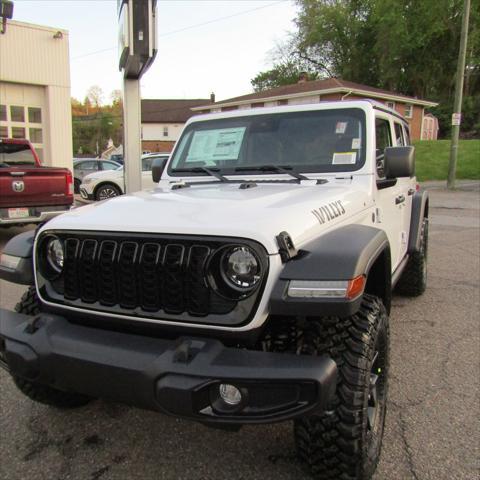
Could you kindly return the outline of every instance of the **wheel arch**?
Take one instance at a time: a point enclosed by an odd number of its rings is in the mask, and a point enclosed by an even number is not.
[[[408,246],[408,252],[409,254],[420,251],[421,228],[423,219],[429,217],[429,200],[428,191],[422,190],[415,193],[412,200],[412,209],[410,225],[410,230]]]
[[[116,182],[112,180],[106,180],[101,182],[96,185],[93,191],[93,195],[95,199],[96,197],[96,195],[99,188],[106,185],[111,185],[118,189],[120,191],[120,195],[121,195],[125,192],[123,192],[123,188]]]
[[[293,298],[288,296],[289,283],[293,280],[313,281],[318,280],[345,281],[364,275],[367,279],[365,293],[369,293],[380,297],[389,312],[391,301],[391,264],[390,245],[384,231],[374,227],[362,225],[348,225],[328,233],[312,241],[299,251],[297,256],[286,263],[273,290],[270,305],[270,313],[281,315],[323,315],[329,315],[348,316],[356,312],[361,304],[361,296],[351,300],[344,298]]]

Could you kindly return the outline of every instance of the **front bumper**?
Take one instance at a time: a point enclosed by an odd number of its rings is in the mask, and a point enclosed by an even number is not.
[[[328,357],[315,357],[227,348],[216,339],[180,337],[176,341],[104,330],[72,324],[62,317],[47,314],[31,317],[0,309],[0,361],[12,374],[60,389],[108,399],[206,423],[244,424],[251,423],[269,423],[290,419],[323,409],[333,394],[336,383],[336,363]],[[238,406],[227,405],[219,396],[219,383],[234,384],[242,393],[242,400]]]
[[[90,201],[94,200],[94,196],[93,191],[91,192],[88,191],[84,184],[81,184],[79,188],[79,190],[81,197],[85,200],[90,200]]]

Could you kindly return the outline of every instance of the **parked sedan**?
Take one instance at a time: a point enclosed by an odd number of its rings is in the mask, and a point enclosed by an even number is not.
[[[121,166],[121,164],[115,161],[109,160],[89,158],[82,159],[73,159],[74,177],[74,187],[75,193],[79,193],[79,189],[84,177],[90,174],[101,171],[110,171],[115,170]]]
[[[115,170],[106,171],[94,173],[85,176],[80,187],[80,193],[82,198],[90,200],[103,200],[120,195],[124,194],[124,174],[123,165]],[[142,156],[142,189],[146,189],[154,187],[151,173],[153,160],[157,158],[168,159],[169,153],[157,153]]]

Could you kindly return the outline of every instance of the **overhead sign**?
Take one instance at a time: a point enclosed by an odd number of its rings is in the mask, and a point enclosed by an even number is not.
[[[134,79],[139,79],[148,69],[153,62],[155,58],[157,51],[156,0],[118,0],[119,42],[119,70],[123,72],[125,78]]]

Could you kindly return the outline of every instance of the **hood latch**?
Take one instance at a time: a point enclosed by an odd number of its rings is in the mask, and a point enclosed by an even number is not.
[[[277,243],[279,247],[279,253],[283,262],[285,263],[295,256],[297,256],[298,252],[294,245],[293,241],[291,237],[287,232],[284,231],[276,236]]]

